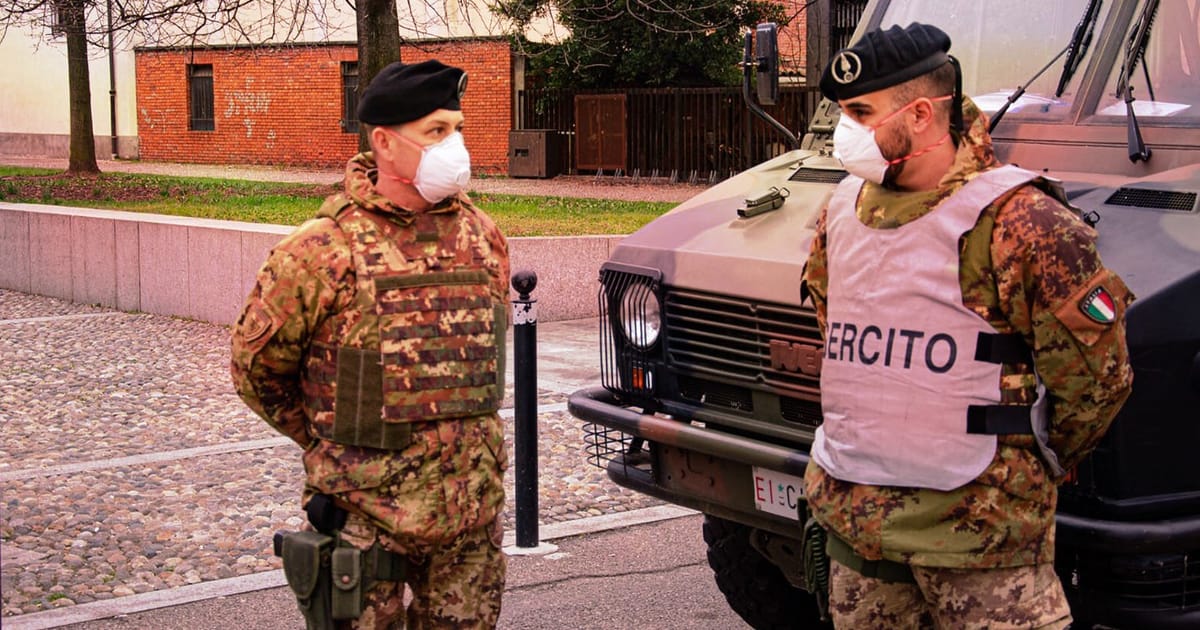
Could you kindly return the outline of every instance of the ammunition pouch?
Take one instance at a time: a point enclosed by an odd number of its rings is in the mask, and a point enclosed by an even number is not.
[[[821,621],[825,622],[829,621],[828,611],[829,607],[830,561],[826,551],[828,534],[815,518],[808,518],[803,530],[802,551],[806,586],[813,595],[816,601]]]
[[[363,553],[358,549],[350,547],[339,547],[332,552],[331,569],[333,589],[331,599],[332,615],[334,619],[355,619],[361,615],[365,593],[362,557]]]

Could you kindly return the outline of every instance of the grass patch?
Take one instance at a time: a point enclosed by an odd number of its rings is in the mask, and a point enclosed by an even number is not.
[[[68,205],[180,216],[290,225],[298,225],[313,216],[325,197],[340,190],[340,186],[120,173],[104,173],[93,176],[68,176],[57,170],[0,166],[0,201]],[[662,202],[640,202],[560,197],[543,197],[472,193],[473,201],[494,219],[507,236],[563,236],[593,234],[615,235],[632,233],[677,204]]]

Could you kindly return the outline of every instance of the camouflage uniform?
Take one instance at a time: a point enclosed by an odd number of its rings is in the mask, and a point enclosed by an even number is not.
[[[1033,352],[1035,366],[1006,365],[1001,378],[1002,404],[1029,405],[1039,375],[1050,399],[1048,443],[1067,471],[1093,450],[1131,390],[1132,374],[1124,338],[1124,309],[1134,299],[1120,278],[1102,266],[1095,248],[1095,232],[1040,188],[1026,184],[983,210],[974,228],[962,237],[959,273],[964,304],[1002,333],[1020,333]],[[1058,481],[1041,459],[1032,435],[1000,435],[993,462],[972,482],[948,492],[917,488],[860,485],[835,479],[814,463],[806,470],[806,494],[814,517],[864,559],[894,561],[918,567],[956,569],[997,569],[1052,564],[1054,557],[1054,516]],[[967,130],[960,140],[955,162],[934,191],[894,191],[868,182],[858,198],[857,215],[866,226],[881,229],[903,225],[929,212],[978,173],[998,166],[986,128],[986,117],[964,96],[963,112]],[[826,327],[827,271],[825,213],[819,219],[804,278],[823,331]],[[1102,325],[1087,318],[1079,307],[1092,290],[1103,285],[1116,301],[1116,323]],[[837,613],[836,588],[831,603]]]
[[[374,189],[375,164],[369,153],[354,157],[347,166],[344,194],[329,198],[317,217],[305,223],[274,247],[232,333],[232,379],[242,399],[270,425],[302,446],[306,472],[305,503],[316,493],[330,494],[351,513],[341,540],[364,550],[376,542],[409,558],[408,580],[416,597],[407,614],[411,627],[495,627],[505,576],[499,520],[504,501],[503,474],[507,467],[503,428],[494,404],[482,401],[480,414],[464,404],[406,396],[413,382],[465,381],[467,398],[485,395],[476,374],[437,373],[428,355],[406,356],[407,341],[422,326],[439,325],[424,317],[428,303],[403,313],[412,328],[389,332],[370,326],[355,300],[365,288],[354,260],[366,247],[368,261],[396,274],[435,271],[458,260],[485,270],[485,289],[492,305],[507,305],[509,272],[507,243],[492,221],[463,195],[445,200],[426,212],[412,212],[394,205]],[[385,378],[391,369],[392,386],[373,392],[375,403],[383,402],[385,416],[397,409],[440,419],[407,421],[403,448],[373,448],[329,439],[337,430],[333,403],[360,405],[360,395],[336,396],[338,346],[383,347]],[[384,628],[403,621],[403,584],[377,582],[368,596],[367,611],[351,626]],[[474,333],[503,334],[503,318],[493,332],[490,306],[486,325],[468,320],[479,299],[452,295],[430,298],[458,309],[453,326]],[[394,243],[370,254],[376,234]],[[379,232],[357,230],[356,225],[379,225]],[[491,396],[502,396],[499,383],[493,381]],[[344,214],[360,222],[333,219]]]

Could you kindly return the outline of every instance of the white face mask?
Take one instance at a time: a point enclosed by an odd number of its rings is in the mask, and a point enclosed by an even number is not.
[[[882,184],[890,163],[883,155],[875,139],[875,129],[859,123],[843,112],[840,117],[833,136],[834,146],[834,157],[838,159],[849,173],[876,184]]]
[[[468,183],[471,171],[470,158],[461,133],[455,131],[439,142],[422,148],[422,153],[413,184],[423,199],[431,203],[437,203],[462,191]]]
[[[901,113],[913,106],[917,101],[915,100],[888,115],[870,128],[852,119],[846,112],[842,112],[833,136],[834,144],[834,157],[838,159],[849,173],[876,184],[882,184],[890,166],[924,154],[946,142],[950,137],[949,132],[937,142],[921,150],[893,160],[886,159],[876,141],[876,130]],[[952,99],[952,94],[928,99],[932,102],[937,102]]]

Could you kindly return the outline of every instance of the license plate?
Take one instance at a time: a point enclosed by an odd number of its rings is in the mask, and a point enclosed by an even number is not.
[[[794,520],[799,520],[798,507],[803,498],[803,478],[760,467],[752,467],[755,505],[758,510],[777,515]]]

